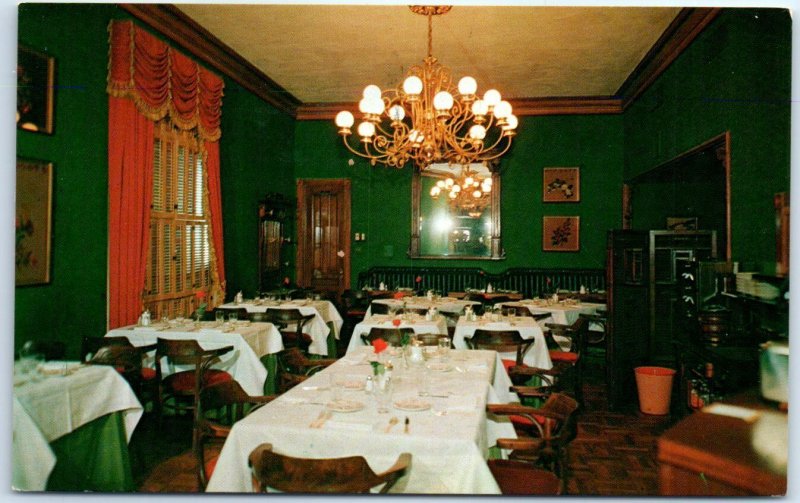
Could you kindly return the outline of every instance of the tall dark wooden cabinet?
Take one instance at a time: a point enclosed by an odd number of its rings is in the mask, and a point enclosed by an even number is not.
[[[610,409],[616,409],[635,400],[636,394],[635,376],[632,369],[647,362],[649,345],[649,259],[649,233],[645,231],[621,230],[610,230],[607,236],[607,293],[608,329],[606,355],[607,363],[606,367],[609,405]]]
[[[610,408],[615,409],[637,401],[634,367],[642,365],[658,365],[676,368],[674,341],[683,336],[684,325],[678,277],[680,260],[708,260],[716,257],[716,231],[611,230],[608,234],[607,244],[608,326],[607,351],[607,380]]]
[[[259,261],[259,290],[263,292],[274,289],[280,285],[286,271],[285,265],[288,259],[287,254],[283,249],[289,241],[286,225],[291,221],[291,215],[294,205],[280,193],[269,193],[258,205],[259,226],[258,231]]]

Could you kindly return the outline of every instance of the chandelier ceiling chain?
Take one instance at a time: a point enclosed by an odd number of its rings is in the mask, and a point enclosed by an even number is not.
[[[498,90],[490,89],[480,98],[476,95],[477,83],[473,77],[465,76],[455,85],[449,68],[440,64],[432,54],[432,17],[448,13],[452,6],[410,6],[411,12],[428,16],[428,54],[421,64],[410,67],[402,84],[394,89],[381,90],[378,86],[370,85],[365,88],[358,107],[363,116],[356,130],[358,138],[353,137],[351,128],[355,122],[353,114],[346,110],[336,115],[336,124],[348,150],[357,155],[368,159],[373,166],[379,163],[400,169],[410,160],[421,170],[433,163],[465,164],[482,163],[497,159],[507,152],[512,142],[518,122],[510,104],[502,99]]]

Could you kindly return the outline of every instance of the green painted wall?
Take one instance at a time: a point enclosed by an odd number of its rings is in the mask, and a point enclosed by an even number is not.
[[[108,113],[106,87],[108,40],[107,25],[112,18],[130,18],[127,14],[111,5],[93,4],[20,4],[19,9],[19,42],[56,57],[55,133],[48,135],[17,131],[17,152],[19,156],[54,162],[53,261],[51,284],[15,288],[15,349],[28,339],[55,339],[67,342],[68,356],[77,357],[82,336],[102,336],[106,329],[107,243],[108,179],[107,175]],[[223,135],[220,141],[224,227],[229,297],[239,290],[253,293],[257,285],[257,203],[267,191],[294,195],[292,165],[293,121],[226,78],[222,119]]]
[[[773,194],[789,190],[791,46],[791,18],[785,10],[725,9],[720,15],[640,98],[624,113],[625,143],[625,177],[632,177],[660,164],[725,131],[731,132],[731,171],[732,259],[742,262],[742,267],[768,273],[774,272],[775,252]]]
[[[44,52],[56,58],[56,83],[54,135],[47,135],[17,130],[17,156],[51,161],[54,165],[53,239],[51,284],[16,288],[15,297],[15,349],[28,339],[54,339],[66,341],[70,352],[76,356],[82,335],[99,336],[105,334],[106,306],[107,237],[107,175],[108,111],[106,90],[107,58],[97,56],[108,54],[107,27],[110,18],[122,16],[115,7],[106,5],[56,5],[20,4],[19,9],[19,43]]]
[[[342,144],[332,121],[302,121],[297,123],[295,135],[295,177],[300,178],[350,178],[352,182],[352,232],[364,232],[368,236],[365,242],[352,241],[351,266],[353,284],[359,272],[375,265],[481,267],[493,273],[512,267],[541,267],[604,268],[606,229],[621,226],[621,192],[623,157],[623,121],[620,115],[524,117],[512,150],[502,161],[502,230],[507,259],[501,261],[479,260],[412,260],[407,257],[409,238],[411,204],[410,199],[411,171],[373,166],[349,153]],[[577,203],[542,203],[542,167],[579,166],[581,170],[581,201]],[[580,240],[580,252],[542,252],[542,219],[543,215],[573,215],[581,217]],[[347,162],[352,158],[356,161],[352,167]]]

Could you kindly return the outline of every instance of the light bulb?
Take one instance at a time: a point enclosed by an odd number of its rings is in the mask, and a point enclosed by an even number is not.
[[[458,89],[460,94],[464,96],[468,96],[475,95],[477,88],[477,83],[473,77],[467,76],[461,78],[458,84]]]
[[[479,198],[482,196],[482,192],[479,190],[475,190],[472,194],[475,199]]]
[[[474,115],[481,116],[488,114],[488,106],[484,100],[478,99],[472,105],[472,112]]]
[[[442,180],[438,180],[436,184],[437,187],[444,188],[446,185],[444,181]]]
[[[489,89],[484,95],[483,100],[487,105],[489,107],[493,107],[497,105],[501,100],[501,96],[499,92],[494,89]]]
[[[449,110],[452,108],[454,100],[452,96],[449,92],[445,91],[441,91],[435,95],[433,102],[435,109],[440,111]]]
[[[451,191],[457,193],[461,191],[461,186],[457,184],[455,184],[451,189]]]
[[[375,131],[375,127],[372,123],[368,122],[361,122],[358,127],[358,134],[362,137],[368,138],[374,135]]]
[[[335,118],[335,122],[338,127],[343,128],[350,128],[354,123],[354,117],[351,112],[347,111],[340,111]]]
[[[495,117],[499,119],[509,117],[507,116],[511,115],[512,109],[511,105],[506,101],[502,101],[497,104],[494,108],[493,112]]]
[[[437,197],[440,193],[441,192],[441,188],[437,186],[433,186],[430,191],[430,195],[433,197]]]
[[[467,186],[469,186],[473,184],[473,178],[470,176],[469,176],[465,178],[464,183]]]
[[[403,89],[406,94],[413,95],[418,95],[422,92],[423,86],[423,82],[419,77],[412,75],[405,79],[403,85]]]
[[[415,129],[411,129],[408,136],[413,145],[412,146],[418,147],[422,143],[424,139],[424,135]]]
[[[504,128],[502,129],[508,130],[512,130],[517,128],[518,124],[518,119],[515,115],[511,114],[506,118],[506,125],[502,127]]]
[[[480,125],[473,125],[469,131],[469,136],[474,140],[483,140],[486,134],[486,130],[484,126]]]
[[[458,196],[457,192],[451,192],[450,191],[449,196],[451,199],[454,199]]]
[[[363,113],[369,113],[369,99],[367,98],[362,98],[359,102],[359,111]]]
[[[391,120],[396,121],[401,121],[405,116],[405,112],[402,106],[398,105],[395,105],[389,108],[389,116]]]
[[[483,183],[489,186],[493,185],[492,184],[492,178],[487,178],[483,180]]]
[[[454,183],[454,180],[451,178],[446,178],[445,183],[446,187],[452,187]]]
[[[367,107],[368,113],[376,115],[382,114],[385,108],[383,101],[380,97],[370,97],[365,99],[367,102]]]
[[[376,85],[369,85],[364,88],[363,94],[363,98],[376,98],[381,99],[381,92],[380,88]]]

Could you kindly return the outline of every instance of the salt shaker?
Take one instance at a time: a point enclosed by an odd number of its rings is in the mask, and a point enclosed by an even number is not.
[[[141,325],[144,326],[149,326],[151,321],[151,316],[149,310],[146,310],[142,313],[141,318]]]
[[[372,376],[368,376],[366,377],[365,388],[365,392],[369,393],[373,392],[374,388],[374,381]]]

